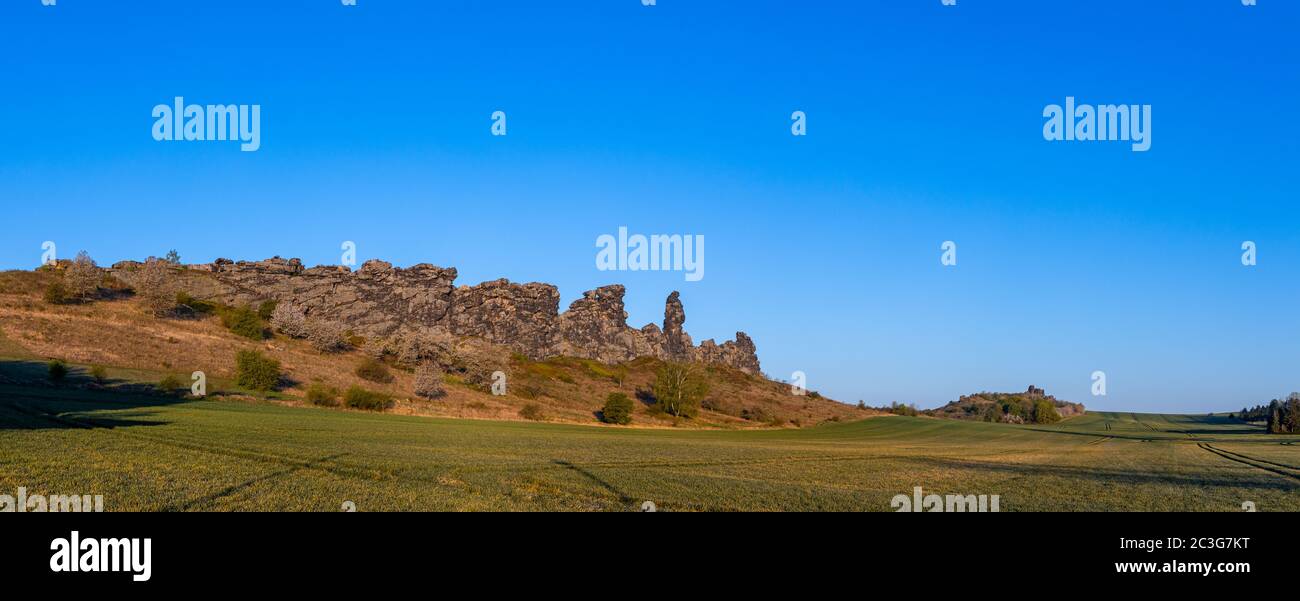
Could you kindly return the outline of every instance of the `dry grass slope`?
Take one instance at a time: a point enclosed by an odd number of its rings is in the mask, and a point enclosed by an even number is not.
[[[377,383],[359,378],[354,369],[365,357],[359,350],[340,353],[320,353],[306,341],[277,336],[257,343],[229,332],[214,315],[183,319],[153,317],[129,294],[89,303],[50,305],[41,299],[42,290],[58,276],[47,272],[0,272],[0,358],[42,361],[59,358],[73,366],[69,386],[95,386],[87,372],[90,366],[104,366],[111,381],[121,385],[154,384],[171,374],[187,384],[193,371],[205,372],[210,395],[240,398],[266,398],[286,405],[308,405],[305,392],[315,382],[344,391],[355,385],[395,396],[394,414],[516,420],[525,406],[536,406],[537,416],[547,421],[598,424],[597,414],[610,392],[622,392],[636,399],[633,426],[742,428],[811,426],[825,422],[860,419],[875,414],[822,398],[791,395],[787,386],[722,366],[701,367],[710,387],[705,410],[696,420],[678,420],[652,410],[650,392],[660,361],[644,358],[614,367],[586,359],[558,358],[541,362],[502,353],[508,365],[507,395],[495,397],[486,386],[469,384],[455,374],[446,375],[446,396],[430,401],[413,395],[414,372],[393,367],[391,383]],[[253,347],[282,363],[287,386],[269,396],[242,389],[234,383],[236,352]],[[44,378],[39,369],[14,363],[0,370],[0,377],[16,383],[36,383]]]

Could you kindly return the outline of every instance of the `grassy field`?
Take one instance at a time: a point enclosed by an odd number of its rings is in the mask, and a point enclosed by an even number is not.
[[[900,417],[882,417],[797,430],[705,431],[606,428],[571,425],[459,420],[287,407],[265,402],[185,401],[140,395],[51,388],[0,386],[0,493],[14,495],[18,487],[45,494],[103,494],[108,511],[198,510],[339,511],[346,500],[362,511],[415,510],[537,510],[630,511],[651,500],[663,511],[796,510],[891,511],[890,498],[920,485],[927,493],[998,494],[1003,511],[1240,511],[1243,501],[1253,501],[1261,511],[1300,511],[1300,448],[1292,437],[1273,436],[1223,417],[1091,413],[1049,428]]]

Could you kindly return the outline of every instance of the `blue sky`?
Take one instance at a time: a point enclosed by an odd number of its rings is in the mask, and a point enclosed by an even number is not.
[[[815,2],[677,0],[465,1],[359,0],[354,8],[329,0],[217,1],[10,0],[1,5],[0,198],[5,213],[0,268],[36,267],[44,240],[55,240],[63,257],[85,248],[102,263],[178,250],[187,262],[297,255],[309,264],[337,263],[341,241],[357,241],[360,258],[458,267],[462,285],[499,277],[558,284],[564,308],[585,290],[609,283],[625,283],[631,326],[660,321],[666,294],[680,289],[694,339],[729,339],[738,328],[754,336],[765,370],[775,378],[806,371],[809,386],[846,402],[941,404],[968,392],[1038,387],[1098,409],[1198,412],[1235,409],[1300,389],[1300,200],[1296,180],[1300,4],[1278,0],[1100,1],[1084,3],[1000,0]],[[637,232],[705,235],[707,276],[695,283],[674,272],[604,272],[595,270],[595,239],[621,226]],[[150,111],[177,96],[199,104],[261,104],[261,150],[243,154],[235,143],[155,142]],[[1046,142],[1041,111],[1068,96],[1082,103],[1153,105],[1152,148],[1139,154],[1124,143]],[[1243,267],[1240,246],[1247,239],[1258,243],[1259,265]],[[490,114],[506,111],[510,135],[492,137]],[[1090,396],[1090,374],[1106,371],[1108,396]],[[790,114],[807,112],[808,136],[791,136]],[[957,242],[958,265],[940,265],[940,244]]]

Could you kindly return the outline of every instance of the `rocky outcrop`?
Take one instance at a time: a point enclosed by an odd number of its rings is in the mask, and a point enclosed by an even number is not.
[[[557,312],[560,295],[556,287],[541,283],[513,284],[503,278],[473,286],[461,286],[455,290],[450,299],[451,311],[445,324],[435,322],[435,326],[445,326],[448,331],[459,336],[473,336],[508,347],[533,358],[541,358],[553,355],[556,351],[557,331]]]
[[[685,314],[678,291],[667,297],[662,328],[652,323],[639,329],[627,326],[623,285],[610,285],[586,292],[563,313],[558,313],[559,291],[555,286],[541,283],[512,283],[504,279],[455,288],[456,269],[423,264],[401,269],[383,261],[370,260],[355,272],[340,266],[305,268],[298,259],[273,258],[262,261],[237,263],[223,258],[210,264],[186,266],[183,288],[195,297],[216,299],[229,304],[253,304],[268,300],[290,305],[307,317],[331,320],[358,334],[372,338],[429,333],[481,339],[537,359],[566,355],[614,363],[643,357],[722,364],[759,374],[760,366],[752,339],[738,331],[735,340],[718,344],[710,340],[696,348],[684,328]],[[123,262],[113,266],[113,273],[129,284],[139,263]]]
[[[675,291],[670,294],[666,302],[663,330],[663,351],[665,359],[677,361],[692,360],[693,346],[690,336],[684,331],[685,314],[684,309],[679,299],[679,293]]]

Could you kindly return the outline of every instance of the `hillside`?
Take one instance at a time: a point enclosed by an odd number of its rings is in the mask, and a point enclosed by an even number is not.
[[[634,426],[750,428],[795,427],[862,418],[874,414],[815,395],[792,396],[788,386],[723,364],[694,364],[708,388],[700,415],[693,419],[675,418],[657,411],[651,389],[663,360],[648,356],[610,364],[591,359],[560,356],[539,361],[473,337],[455,337],[438,350],[445,368],[445,396],[430,401],[413,395],[413,368],[394,355],[383,356],[392,382],[379,383],[362,379],[354,372],[374,345],[351,335],[352,346],[339,352],[320,352],[308,341],[269,331],[266,340],[251,340],[232,333],[217,314],[200,312],[186,316],[155,317],[123,284],[107,277],[92,302],[53,304],[43,298],[44,291],[63,276],[51,270],[0,272],[0,359],[0,382],[46,386],[46,361],[60,359],[71,365],[63,386],[136,390],[155,387],[165,376],[175,376],[187,389],[194,370],[206,373],[210,398],[261,399],[288,405],[306,405],[306,391],[313,383],[344,390],[355,385],[394,396],[397,401],[391,413],[485,419],[521,419],[521,411],[537,420],[594,424],[608,394],[619,391],[634,399]],[[284,385],[272,393],[257,393],[235,385],[235,356],[238,351],[253,348],[282,363]],[[498,370],[507,374],[506,395],[491,395],[488,374]],[[104,368],[102,383],[90,375],[92,365]]]
[[[1024,393],[1005,393],[983,392],[971,395],[966,395],[942,407],[924,412],[935,417],[1008,423],[1050,423],[1074,416],[1082,415],[1086,410],[1083,404],[1060,400],[1051,395],[1047,395],[1044,390],[1031,385]],[[1040,409],[1041,403],[1048,403],[1055,411],[1055,415],[1050,411]]]

